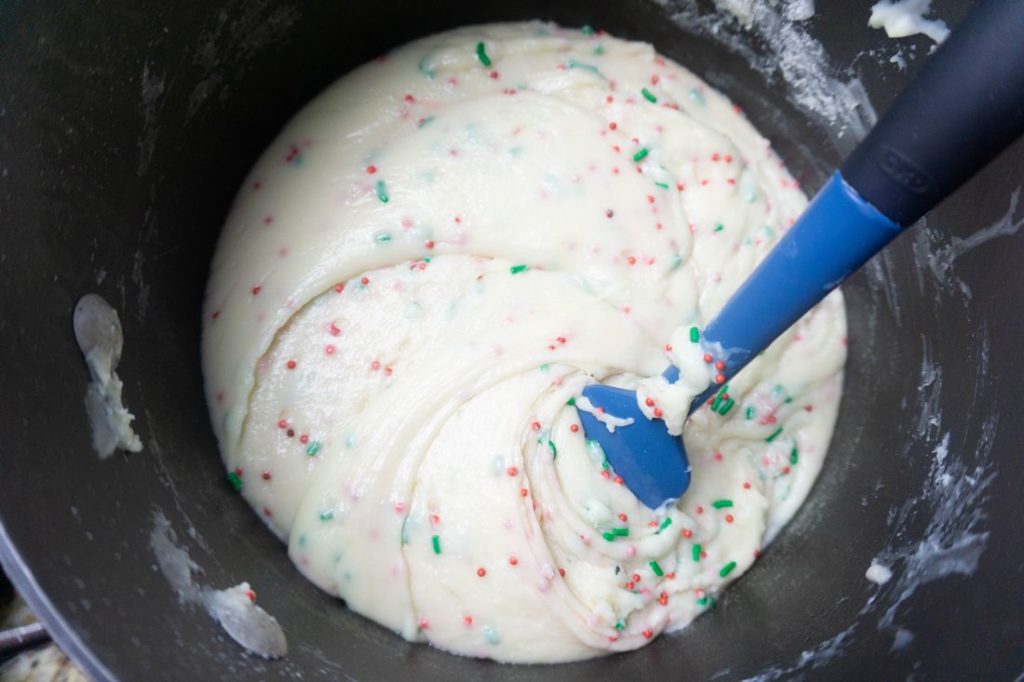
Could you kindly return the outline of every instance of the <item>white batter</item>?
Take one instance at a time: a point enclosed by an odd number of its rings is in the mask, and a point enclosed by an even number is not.
[[[605,468],[603,454],[585,440],[573,402],[588,381],[609,379],[630,387],[677,361],[688,378],[708,370],[690,345],[689,328],[706,324],[805,206],[806,199],[766,142],[725,98],[645,44],[537,23],[470,27],[417,41],[347,75],[300,112],[255,166],[223,231],[207,293],[203,357],[212,420],[232,482],[282,540],[302,573],[352,608],[407,637],[462,654],[519,662],[569,661],[640,647],[662,632],[679,629],[711,606],[720,589],[740,575],[802,502],[820,467],[834,423],[845,356],[843,299],[834,293],[737,377],[716,412],[703,408],[685,427],[694,483],[675,508],[649,511]],[[682,424],[682,399],[668,417]]]

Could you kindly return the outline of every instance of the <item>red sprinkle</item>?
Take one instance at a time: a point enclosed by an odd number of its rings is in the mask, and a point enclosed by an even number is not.
[[[507,472],[508,476],[513,477],[517,475],[519,473],[517,467],[513,466],[509,466],[511,467],[508,467]]]
[[[711,354],[705,354],[703,357],[704,362],[710,364],[713,360],[713,358]]]
[[[727,523],[733,523],[734,519],[733,515],[729,514],[727,514],[724,518]]]
[[[683,537],[686,538],[691,538],[693,534],[691,529],[684,529],[682,532]]]
[[[262,479],[266,481],[267,481],[271,480],[272,476],[272,475],[269,471],[265,470],[264,470],[261,475]]]
[[[262,288],[262,287],[258,285],[253,287],[252,287],[251,291],[254,296],[257,295],[261,292]]]
[[[559,567],[558,571],[559,571],[560,576],[564,578],[566,574],[565,569],[560,567]]]
[[[635,584],[632,582],[627,582],[625,585],[625,589],[631,591],[635,589]]]
[[[297,364],[295,360],[288,360],[286,364],[287,369],[292,370],[296,368]]]
[[[364,286],[369,284],[369,277],[363,276],[360,281]]]
[[[723,360],[719,360],[715,362],[715,368],[719,370],[723,370],[725,368],[725,364]]]
[[[309,439],[309,435],[304,434],[300,436],[300,443],[304,444],[308,443]]]
[[[427,240],[424,245],[428,249],[433,249],[435,245],[434,241],[430,240]]]
[[[512,555],[511,555],[508,560],[510,565],[515,566],[518,564],[518,560],[516,556]]]
[[[658,418],[662,417],[663,416],[663,412],[661,408],[655,408],[653,412],[654,416]]]
[[[485,568],[481,567],[479,568],[478,568],[476,572],[479,577],[485,577],[487,572]]]
[[[465,616],[464,617],[464,621],[467,626],[468,626],[472,625],[473,621],[473,617],[471,615],[467,615]]]
[[[536,421],[532,422],[531,427],[534,431],[539,431],[541,427],[540,423]]]
[[[624,513],[620,513],[618,516],[619,520],[623,522],[627,522],[628,520],[628,516]]]
[[[662,593],[661,593],[658,600],[660,605],[664,606],[667,605],[668,601],[668,594],[664,592]]]
[[[715,382],[719,384],[720,384],[724,383],[725,379],[724,375],[720,374],[717,374],[715,378]]]
[[[252,602],[256,602],[256,596],[255,592],[251,590],[247,590],[246,593],[247,598]]]
[[[283,419],[280,419],[277,423],[278,427],[282,429],[286,428],[287,426],[287,420]]]
[[[623,484],[623,480],[621,476],[617,475],[613,479],[616,484],[622,485]]]
[[[336,350],[334,345],[329,344],[325,346],[325,353],[328,355],[332,355],[335,351]]]
[[[653,637],[653,631],[649,629],[645,629],[642,633],[645,638],[649,639]]]
[[[525,488],[521,488],[520,491],[520,495],[523,497],[527,497],[528,494],[528,490]]]
[[[579,425],[575,424],[571,424],[573,425],[570,425],[570,431],[575,433],[579,431]]]
[[[334,288],[335,292],[339,294],[343,292],[345,287],[346,286],[342,283],[338,283],[340,284],[336,284]]]
[[[366,172],[371,175],[376,173],[378,169],[377,168],[376,166],[371,164],[366,167]]]
[[[616,130],[617,128],[617,123],[613,121],[609,123],[609,128],[612,130]]]
[[[743,484],[743,488],[745,489],[749,489],[751,488],[751,484],[748,482],[744,482]]]

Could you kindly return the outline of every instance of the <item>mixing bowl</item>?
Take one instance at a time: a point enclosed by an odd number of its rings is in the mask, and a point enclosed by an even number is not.
[[[279,543],[227,483],[207,418],[199,366],[200,306],[213,247],[234,193],[256,157],[293,113],[346,70],[412,38],[461,24],[537,17],[648,41],[729,95],[770,139],[798,179],[812,192],[925,58],[931,42],[920,36],[896,42],[867,26],[870,3],[819,1],[815,16],[799,22],[801,2],[734,2],[740,18],[701,3],[672,0],[464,2],[460,0],[276,3],[265,0],[78,2],[41,1],[0,3],[0,367],[0,560],[61,645],[94,677],[105,679],[454,679],[543,680],[711,678],[1011,678],[1024,671],[1024,545],[1021,541],[1024,421],[1013,416],[1023,399],[1024,368],[1016,357],[1022,326],[1024,238],[1016,234],[1024,212],[1017,204],[1024,149],[1019,143],[848,283],[849,359],[843,404],[829,459],[807,504],[751,571],[689,628],[632,653],[570,665],[520,668],[456,657],[400,638],[349,611],[299,576]],[[83,397],[88,374],[73,339],[70,314],[78,297],[95,290],[119,309],[126,338],[120,373],[145,451],[101,461],[92,451]],[[182,605],[156,566],[149,542],[157,512],[165,516],[211,586],[224,587],[247,579],[289,635],[290,654],[273,663],[245,654],[201,609]],[[969,3],[937,0],[934,13],[954,25]],[[873,560],[892,569],[892,579],[880,586],[864,577]]]

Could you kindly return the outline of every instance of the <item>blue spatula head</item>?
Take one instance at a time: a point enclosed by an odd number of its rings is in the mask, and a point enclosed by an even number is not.
[[[640,410],[636,392],[595,383],[585,387],[582,392],[596,410],[602,410],[605,415],[622,419],[632,419],[632,424],[615,427],[613,432],[591,412],[579,409],[579,416],[587,438],[594,440],[602,447],[613,470],[642,503],[654,510],[682,495],[690,483],[690,467],[681,437],[670,435],[662,419],[650,419]]]

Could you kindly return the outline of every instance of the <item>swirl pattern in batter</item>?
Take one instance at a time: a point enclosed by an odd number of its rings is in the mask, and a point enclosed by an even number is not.
[[[516,662],[563,662],[640,647],[660,633],[678,629],[709,608],[724,585],[741,575],[804,499],[822,463],[835,419],[845,357],[845,318],[841,295],[831,295],[730,383],[727,398],[696,413],[684,430],[693,468],[693,485],[676,505],[652,512],[637,501],[582,431],[573,402],[593,379],[632,387],[674,361],[688,377],[705,371],[688,332],[710,319],[801,211],[807,200],[768,145],[731,102],[645,44],[538,23],[467,27],[412,43],[346,75],[297,115],[254,167],[227,222],[214,260],[204,313],[204,367],[212,421],[232,483],[285,542],[300,572],[351,608],[401,634],[457,653]],[[683,405],[668,416],[681,425]]]

